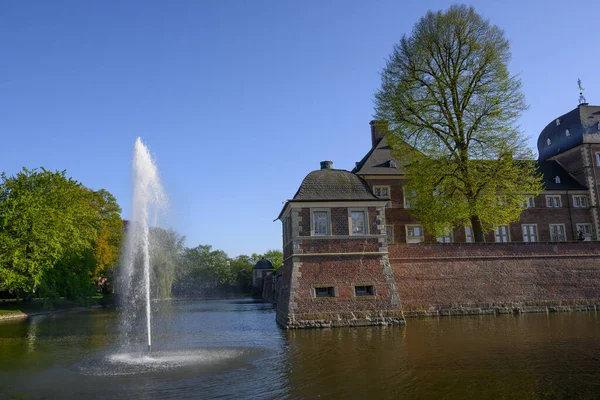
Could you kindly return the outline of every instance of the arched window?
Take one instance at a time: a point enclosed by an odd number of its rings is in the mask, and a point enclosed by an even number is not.
[[[568,137],[570,136],[570,132],[569,129],[566,129],[565,132],[565,136]]]
[[[561,122],[560,119],[561,118],[557,118],[555,122],[556,122],[556,126],[559,126]]]
[[[547,140],[547,145],[550,146],[551,145],[551,141],[549,137]]]
[[[560,184],[561,182],[561,180],[559,176],[556,176],[554,179],[555,183]]]

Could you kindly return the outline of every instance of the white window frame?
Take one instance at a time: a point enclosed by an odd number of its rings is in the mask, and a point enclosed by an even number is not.
[[[386,238],[388,245],[394,243],[394,225],[386,225]]]
[[[576,239],[578,240],[580,228],[589,227],[589,236],[585,234],[585,229],[584,232],[584,241],[591,241],[593,238],[594,233],[593,231],[592,224],[590,223],[577,223],[576,226],[577,233],[577,237]]]
[[[550,241],[555,242],[559,242],[566,241],[566,231],[565,224],[549,224],[549,227]],[[560,236],[556,237],[553,237],[553,227],[556,227],[562,227],[562,240]]]
[[[349,235],[354,236],[352,235],[359,236],[368,235],[369,233],[369,219],[368,208],[348,208],[348,217]],[[353,230],[352,212],[362,212],[364,215],[364,228],[365,232],[361,233],[354,233]]]
[[[534,196],[526,196],[524,199],[524,208],[528,209],[533,208],[535,208],[535,200]]]
[[[537,224],[522,224],[521,226],[521,230],[523,242],[538,242],[539,240],[539,232]],[[529,233],[525,236],[524,229],[526,227],[534,227],[535,232],[534,233],[534,240],[531,240],[531,236]]]
[[[511,241],[510,234],[510,230],[509,225],[500,225],[494,227],[494,237],[495,243],[507,243]],[[507,234],[503,235],[501,230],[502,228],[506,228],[506,233]],[[506,238],[506,240],[503,239]]]
[[[328,208],[311,208],[310,210],[311,236],[329,236],[332,234],[331,217],[331,210]],[[314,213],[317,212],[326,212],[327,214],[327,233],[325,234],[316,234],[315,232],[315,228]]]
[[[423,242],[424,238],[423,226],[420,224],[407,224],[406,226],[405,224],[406,238],[406,242],[409,243],[419,243]],[[409,228],[419,228],[420,234],[420,236],[409,236]]]
[[[587,195],[574,195],[572,196],[573,206],[575,208],[585,208],[589,207],[589,199]],[[585,205],[581,204],[585,203]]]
[[[373,192],[378,198],[387,199],[391,199],[391,187],[388,185],[374,185],[373,188]],[[379,191],[380,193],[382,189],[386,189],[387,191],[387,196],[383,196],[383,195],[376,193]]]
[[[547,195],[545,196],[546,202],[546,207],[549,208],[561,208],[562,206],[561,196],[559,195]],[[549,199],[550,201],[550,206],[549,203]],[[558,199],[558,201],[555,200]],[[558,205],[555,204],[559,203],[558,204]]]
[[[596,166],[600,167],[600,152],[596,152],[595,154],[596,158]]]
[[[406,188],[408,187],[403,187],[403,191],[404,209],[408,209],[412,208],[415,204],[416,200],[416,193],[414,189]],[[410,197],[409,194],[413,194]]]
[[[468,243],[472,243],[474,242],[474,238],[473,231],[471,226],[466,225],[465,227],[464,225],[465,235],[465,242]]]

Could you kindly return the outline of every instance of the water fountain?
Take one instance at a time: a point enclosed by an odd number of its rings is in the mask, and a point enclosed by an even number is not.
[[[148,349],[149,353],[152,346],[150,272],[150,223],[156,223],[159,212],[163,209],[166,202],[166,196],[160,181],[158,170],[148,149],[138,137],[135,143],[132,168],[133,178],[133,198],[131,214],[131,220],[128,227],[124,261],[122,273],[122,293],[124,301],[122,312],[122,331],[125,339],[124,343],[130,346],[132,333],[136,326],[136,319],[140,304],[145,304],[146,329]],[[140,277],[140,264],[143,272]],[[143,298],[143,302],[139,301]]]
[[[184,342],[184,337],[169,333],[170,342],[153,347],[152,336],[152,266],[153,242],[152,227],[157,226],[159,217],[163,213],[167,200],[165,192],[160,181],[157,167],[147,147],[139,137],[135,143],[132,169],[133,187],[133,198],[130,221],[127,226],[119,289],[120,338],[116,349],[111,349],[108,353],[100,354],[78,364],[78,368],[83,374],[98,375],[129,375],[178,369],[188,369],[212,371],[235,360],[238,362],[255,357],[258,353],[254,350],[245,347],[225,348],[214,342],[197,347],[184,347],[187,343],[176,343],[173,339]]]

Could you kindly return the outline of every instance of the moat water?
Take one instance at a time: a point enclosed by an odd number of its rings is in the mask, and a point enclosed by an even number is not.
[[[0,399],[6,399],[280,399],[399,399],[495,399],[600,398],[600,313],[590,312],[493,316],[447,317],[436,319],[409,319],[406,327],[379,327],[284,331],[276,327],[273,305],[243,300],[234,300],[156,303],[153,327],[155,358],[151,355],[138,367],[138,360],[119,353],[118,316],[114,308],[34,317],[27,321],[0,322]]]

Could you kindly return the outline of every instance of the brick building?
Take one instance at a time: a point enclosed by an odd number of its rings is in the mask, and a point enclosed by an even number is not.
[[[496,229],[485,237],[486,244],[474,244],[470,227],[457,227],[445,237],[431,238],[411,213],[411,192],[404,185],[403,161],[395,158],[387,141],[387,125],[381,121],[371,121],[371,148],[351,172],[332,169],[332,162],[323,162],[320,169],[307,174],[294,198],[285,203],[279,217],[283,224],[284,263],[278,303],[277,322],[284,327],[334,326],[376,324],[400,324],[404,322],[400,301],[404,291],[414,306],[417,302],[426,313],[439,313],[440,309],[457,303],[484,304],[495,311],[515,302],[520,310],[523,304],[553,304],[574,301],[594,307],[600,295],[600,269],[595,265],[598,254],[598,178],[600,174],[600,107],[584,104],[549,123],[542,131],[538,139],[539,169],[543,176],[544,189],[539,196],[526,198],[520,221]],[[415,285],[416,281],[442,278],[430,276],[441,266],[422,265],[423,260],[446,260],[444,247],[455,243],[465,245],[452,247],[452,259],[457,268],[470,267],[472,282],[479,282],[480,295],[465,296],[465,287],[444,283],[444,287]],[[497,292],[497,297],[485,297],[494,283],[485,279],[495,274],[494,265],[503,266],[504,275],[514,273],[520,276],[534,268],[523,285],[530,288],[530,296],[517,296],[513,285]],[[591,266],[583,292],[568,289],[578,285],[572,276],[584,277],[573,270],[583,265]],[[548,274],[545,265],[560,271],[546,282]],[[415,273],[413,266],[420,262],[423,268]],[[431,291],[448,294],[444,296],[431,296]],[[418,276],[423,271],[430,271],[428,276]]]

